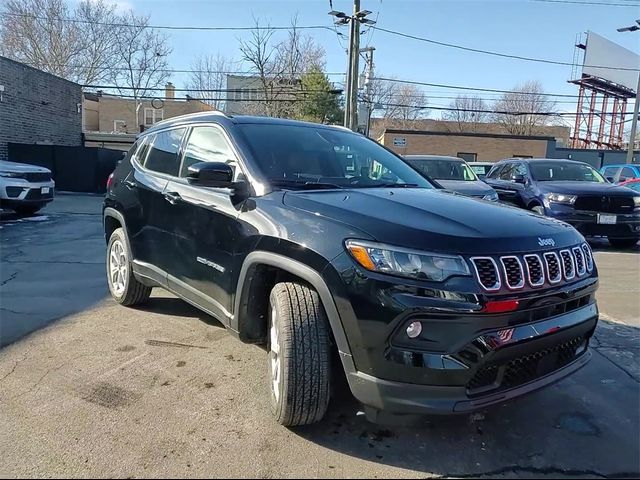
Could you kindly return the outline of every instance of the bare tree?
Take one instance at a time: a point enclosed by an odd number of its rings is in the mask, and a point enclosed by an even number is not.
[[[416,123],[428,116],[428,99],[425,93],[415,85],[405,84],[391,80],[382,80],[372,79],[371,84],[371,98],[366,100],[371,102],[372,108],[379,120],[375,122],[375,128],[370,132],[374,138],[386,128],[394,128],[409,129],[416,128]]]
[[[494,121],[501,124],[509,133],[519,135],[531,135],[539,133],[541,127],[553,124],[557,116],[557,104],[546,95],[540,81],[529,81],[517,87],[510,92],[503,95],[494,105],[495,112],[493,116]]]
[[[458,95],[449,105],[450,111],[443,111],[442,115],[442,119],[454,123],[448,127],[450,131],[467,132],[476,132],[479,124],[486,122],[489,117],[487,111],[488,107],[482,98],[475,96]]]
[[[248,39],[239,39],[242,60],[247,61],[259,82],[262,98],[258,101],[250,102],[243,105],[243,112],[254,113],[280,117],[296,117],[300,115],[299,101],[302,94],[302,86],[301,79],[304,74],[316,68],[323,69],[325,62],[325,50],[317,44],[313,38],[300,32],[297,26],[297,19],[295,15],[291,22],[291,28],[286,39],[278,43],[274,42],[274,30],[267,24],[261,27],[259,19],[254,19],[255,27]]]
[[[228,72],[232,66],[232,62],[226,57],[218,53],[217,55],[203,55],[196,58],[191,64],[191,72],[187,84],[187,88],[195,91],[189,94],[194,98],[199,99],[205,103],[218,110],[224,110],[224,98],[229,94],[222,91],[226,89],[226,80]]]
[[[72,9],[65,0],[8,0],[0,12],[0,51],[8,57],[70,80],[83,84],[105,80],[108,72],[114,63],[114,51],[118,38],[116,24],[118,17],[115,11],[115,4],[110,4],[102,0],[83,0]]]
[[[139,110],[140,106],[139,99],[145,96],[153,96],[156,88],[163,86],[169,77],[167,57],[171,52],[167,36],[148,27],[149,16],[136,16],[133,11],[129,11],[123,18],[118,33],[119,40],[116,51],[116,57],[118,68],[111,70],[111,80],[115,86],[115,90],[123,96],[131,96],[135,99],[136,107],[136,124],[140,124]]]

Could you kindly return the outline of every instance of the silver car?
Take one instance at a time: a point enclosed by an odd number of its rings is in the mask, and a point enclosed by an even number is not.
[[[53,200],[55,184],[49,169],[38,166],[5,161],[0,161],[0,207],[11,209],[20,214],[30,215],[36,212]]]

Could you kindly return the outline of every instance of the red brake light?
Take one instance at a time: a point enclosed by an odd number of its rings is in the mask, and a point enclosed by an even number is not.
[[[513,311],[517,309],[519,305],[519,300],[507,300],[503,301],[491,301],[487,302],[481,312],[488,313],[501,313]]]
[[[107,190],[110,190],[113,183],[113,179],[114,175],[112,172],[108,177],[106,185]]]

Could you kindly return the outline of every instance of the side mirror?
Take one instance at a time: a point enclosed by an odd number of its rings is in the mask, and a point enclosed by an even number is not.
[[[524,184],[526,183],[526,179],[524,175],[515,175],[514,178],[514,182],[520,184]]]
[[[199,162],[188,167],[187,181],[192,185],[221,188],[233,188],[233,170],[230,165],[222,162]]]

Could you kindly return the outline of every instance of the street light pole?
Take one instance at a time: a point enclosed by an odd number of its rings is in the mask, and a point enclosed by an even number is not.
[[[636,95],[630,135],[626,161],[627,165],[633,162],[634,149],[637,130],[638,116],[640,112],[640,71],[638,74],[638,81],[636,89]],[[636,20],[636,24],[629,27],[618,28],[617,32],[632,32],[640,30],[640,19]]]

